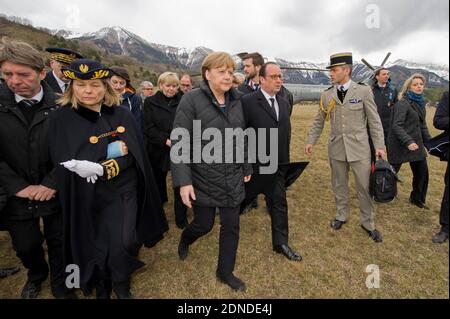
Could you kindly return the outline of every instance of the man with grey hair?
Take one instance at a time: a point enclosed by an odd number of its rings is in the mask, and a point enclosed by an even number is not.
[[[381,234],[375,227],[375,205],[369,193],[369,186],[371,171],[371,149],[369,141],[369,133],[373,142],[377,158],[385,156],[385,147],[382,123],[378,114],[372,91],[370,87],[352,82],[351,78],[353,58],[351,53],[342,53],[333,55],[329,66],[331,79],[334,85],[324,92],[321,97],[319,110],[309,134],[308,143],[305,149],[306,155],[311,156],[313,152],[313,146],[318,140],[322,132],[326,121],[330,121],[331,127],[328,150],[332,174],[332,186],[337,207],[337,214],[330,226],[337,231],[346,223],[350,212],[350,202],[348,184],[349,178],[348,174],[351,167],[355,179],[356,187],[359,198],[361,217],[361,226],[369,235],[372,240],[378,243],[383,241]]]
[[[180,79],[180,89],[183,94],[185,94],[191,91],[193,87],[192,82],[191,76],[188,74],[183,74]]]
[[[62,230],[62,214],[57,196],[54,169],[50,159],[47,138],[49,124],[48,115],[56,109],[55,95],[50,87],[43,81],[46,75],[44,62],[39,52],[25,42],[13,41],[3,38],[0,42],[0,64],[5,82],[0,88],[0,163],[0,184],[8,196],[1,217],[3,222],[12,239],[13,246],[24,267],[28,269],[28,279],[20,294],[23,299],[35,299],[41,290],[41,285],[48,276],[50,268],[52,294],[57,298],[72,298],[76,296],[66,288],[63,259]],[[43,243],[45,237],[48,250],[48,264],[45,258]],[[44,227],[44,234],[40,230],[41,220]]]
[[[146,98],[154,95],[154,86],[152,82],[148,81],[143,81],[140,85],[140,91],[142,100],[143,102]]]

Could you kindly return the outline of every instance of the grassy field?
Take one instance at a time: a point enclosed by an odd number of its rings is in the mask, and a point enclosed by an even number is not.
[[[236,293],[214,279],[217,262],[219,225],[217,217],[215,230],[191,246],[189,257],[183,262],[178,260],[177,247],[181,231],[176,228],[171,202],[165,207],[171,228],[165,239],[155,248],[142,250],[141,257],[147,265],[134,276],[132,291],[137,298],[176,298],[180,299],[201,298],[396,298],[449,298],[449,244],[437,245],[431,242],[432,235],[439,230],[439,209],[444,187],[443,180],[445,165],[434,158],[429,157],[430,179],[428,198],[429,211],[419,210],[407,202],[411,186],[411,174],[408,166],[402,168],[401,175],[405,182],[399,186],[399,197],[396,203],[377,206],[377,227],[385,237],[383,244],[375,244],[360,227],[358,203],[352,181],[351,194],[352,213],[348,223],[337,233],[328,226],[335,213],[335,205],[331,189],[326,147],[327,128],[317,146],[310,165],[304,174],[288,191],[290,234],[290,245],[302,253],[304,259],[301,263],[291,262],[282,256],[272,252],[270,220],[263,200],[260,196],[260,207],[241,218],[241,234],[235,273],[247,283],[247,293]],[[296,106],[293,116],[292,161],[307,160],[303,150],[317,107],[313,106]],[[18,298],[27,276],[23,268],[19,274],[0,281],[0,298]],[[10,266],[19,264],[6,234],[0,233],[0,266]],[[365,284],[367,276],[366,267],[372,263],[380,267],[380,289],[368,289]],[[48,280],[43,287],[42,298],[51,298]],[[434,113],[431,109],[428,114],[432,136],[438,132],[432,128],[431,120]]]

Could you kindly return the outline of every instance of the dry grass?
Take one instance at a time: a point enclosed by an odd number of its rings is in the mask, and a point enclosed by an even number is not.
[[[191,247],[188,259],[182,263],[177,257],[177,248],[180,232],[175,226],[171,203],[166,208],[171,228],[165,239],[155,248],[142,250],[141,258],[148,264],[134,276],[133,291],[137,298],[176,298],[180,299],[201,298],[404,298],[449,298],[449,255],[448,244],[436,245],[431,242],[431,237],[439,228],[439,211],[442,194],[445,165],[434,158],[429,158],[430,178],[428,201],[431,211],[422,211],[408,204],[411,179],[410,170],[405,166],[400,173],[405,181],[399,188],[399,199],[395,204],[379,205],[377,211],[377,226],[384,236],[384,243],[375,245],[359,227],[359,211],[355,192],[352,186],[352,214],[348,224],[339,232],[331,231],[329,221],[334,217],[335,207],[330,185],[330,174],[326,151],[325,131],[306,172],[288,191],[290,232],[290,244],[302,253],[304,261],[300,263],[290,262],[282,256],[271,252],[270,219],[266,212],[264,202],[260,197],[261,208],[241,217],[241,233],[236,270],[236,274],[247,282],[247,293],[234,293],[226,286],[217,282],[215,277],[218,249],[218,219],[212,233],[204,237]],[[293,115],[292,160],[306,160],[303,149],[317,106],[297,106]],[[0,281],[0,298],[17,298],[26,277],[23,269],[18,275]],[[20,262],[14,255],[9,241],[2,239],[0,243],[0,266],[16,265]],[[371,264],[379,265],[381,272],[381,289],[368,289],[365,285],[367,274],[366,267]],[[42,294],[43,299],[50,297],[47,281]],[[430,123],[433,113],[430,109],[429,116]],[[431,129],[434,136],[436,131]]]

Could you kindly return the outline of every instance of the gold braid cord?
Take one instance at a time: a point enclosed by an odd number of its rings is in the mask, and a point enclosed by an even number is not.
[[[330,115],[333,110],[335,110],[336,104],[335,100],[332,97],[326,109],[323,104],[323,98],[321,95],[320,102],[320,107],[321,111],[325,114],[325,121],[329,121],[330,119]],[[336,115],[336,113],[333,114]]]
[[[102,163],[102,165],[105,169],[107,176],[106,175],[107,180],[110,180],[118,176],[120,172],[120,169],[118,164],[116,160],[112,159],[113,160],[109,160]]]

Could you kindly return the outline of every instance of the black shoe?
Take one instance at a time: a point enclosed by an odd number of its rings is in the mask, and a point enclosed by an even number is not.
[[[424,205],[426,204],[419,201],[414,200],[411,198],[409,198],[409,202],[414,205],[421,209],[427,210],[431,210],[430,209],[427,205]]]
[[[331,228],[335,229],[333,230],[337,230],[341,229],[344,224],[346,224],[346,222],[344,221],[340,221],[336,219],[335,219],[331,221]]]
[[[449,233],[441,231],[440,232],[434,235],[432,239],[432,242],[437,244],[441,244],[447,241],[449,237]]]
[[[367,230],[364,226],[361,225],[362,228],[368,233],[370,238],[375,242],[377,243],[381,243],[383,241],[381,233],[377,230],[376,229],[372,231]]]
[[[274,251],[283,255],[290,260],[295,261],[302,261],[302,256],[293,250],[287,245],[281,245],[274,247]]]
[[[219,281],[225,284],[226,284],[234,290],[236,291],[240,291],[244,292],[246,290],[246,286],[244,282],[242,280],[235,276],[231,273],[231,274],[227,276],[223,276],[218,272],[216,272],[216,276]]]
[[[0,278],[7,278],[5,277],[11,276],[19,272],[20,270],[20,268],[16,267],[13,267],[9,268],[0,268]]]
[[[178,246],[178,253],[180,260],[185,260],[188,256],[189,249],[189,245],[187,245],[180,240],[180,242]]]
[[[36,299],[39,294],[41,290],[41,283],[39,282],[34,282],[27,280],[27,281],[22,290],[21,294],[21,298],[24,299]]]

